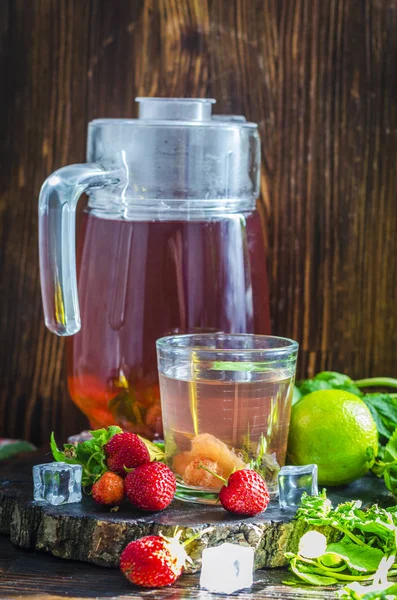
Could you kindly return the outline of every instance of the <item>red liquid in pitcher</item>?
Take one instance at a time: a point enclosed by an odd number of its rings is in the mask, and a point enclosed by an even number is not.
[[[203,221],[125,221],[102,218],[86,212],[78,252],[78,286],[82,324],[81,331],[68,339],[68,388],[72,399],[88,417],[92,428],[118,424],[126,430],[133,431],[151,439],[162,436],[161,415],[155,342],[158,338],[168,334],[213,331],[267,334],[270,330],[267,280],[263,237],[258,213],[249,216],[231,215],[221,220]]]

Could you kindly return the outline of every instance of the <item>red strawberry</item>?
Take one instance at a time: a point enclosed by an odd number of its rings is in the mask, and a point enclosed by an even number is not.
[[[175,538],[165,538],[161,536],[147,536],[138,540],[130,542],[121,554],[120,561],[120,568],[129,581],[137,585],[147,587],[161,587],[170,585],[175,582],[180,575],[188,557],[184,548],[178,541],[178,536]]]
[[[123,500],[125,493],[123,478],[113,472],[107,471],[92,485],[92,497],[97,503],[105,505],[117,505]]]
[[[143,510],[156,511],[165,509],[171,502],[174,496],[176,488],[176,479],[174,474],[164,463],[156,462],[151,462],[138,467],[128,474],[125,480],[125,487],[127,496],[133,505]]]
[[[269,493],[265,481],[256,471],[249,469],[242,469],[231,474],[227,482],[221,489],[219,493],[219,499],[223,507],[228,511],[242,515],[249,516],[253,516],[262,512],[266,509],[269,503]]]
[[[124,477],[127,475],[124,467],[131,468],[150,462],[150,454],[145,444],[136,434],[125,432],[116,434],[105,444],[104,448],[107,459],[107,465],[110,470]]]

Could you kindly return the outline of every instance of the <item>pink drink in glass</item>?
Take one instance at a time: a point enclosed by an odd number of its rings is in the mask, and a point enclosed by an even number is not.
[[[297,344],[289,340],[264,336],[245,336],[199,335],[162,338],[158,343],[161,394],[166,451],[166,460],[178,477],[182,496],[190,491],[189,499],[197,493],[202,498],[202,492],[215,492],[223,483],[202,467],[226,478],[236,469],[252,466],[262,471],[272,492],[276,490],[276,478],[279,467],[284,465],[286,452],[295,370]],[[262,355],[260,348],[246,348],[243,343],[247,338],[250,344],[264,345]],[[276,343],[285,344],[279,348],[265,347]],[[179,356],[177,345],[185,343],[193,346],[183,345]],[[228,345],[228,349],[215,347]],[[234,344],[235,353],[231,348]]]

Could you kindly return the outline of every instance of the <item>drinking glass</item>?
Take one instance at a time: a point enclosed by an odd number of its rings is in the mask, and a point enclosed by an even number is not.
[[[227,479],[234,470],[244,468],[255,468],[265,477],[271,495],[277,492],[277,474],[285,459],[298,348],[298,343],[290,339],[265,335],[206,333],[163,337],[157,341],[157,350],[165,444],[166,461],[177,477],[177,497],[183,500],[207,503],[215,503],[223,480]]]

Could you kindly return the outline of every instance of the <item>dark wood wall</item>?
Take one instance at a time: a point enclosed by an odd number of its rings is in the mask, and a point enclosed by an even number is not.
[[[1,68],[0,310],[1,324],[0,367],[0,435],[21,436],[43,442],[54,427],[61,437],[85,425],[85,420],[67,398],[64,380],[64,342],[45,330],[42,314],[37,255],[37,199],[41,183],[51,171],[65,164],[84,161],[87,121],[98,117],[135,116],[134,97],[141,95],[216,97],[218,112],[241,113],[259,123],[263,146],[262,190],[261,207],[267,230],[274,333],[295,337],[301,344],[299,372],[301,376],[324,368],[344,371],[354,376],[397,375],[397,0],[0,0]]]

